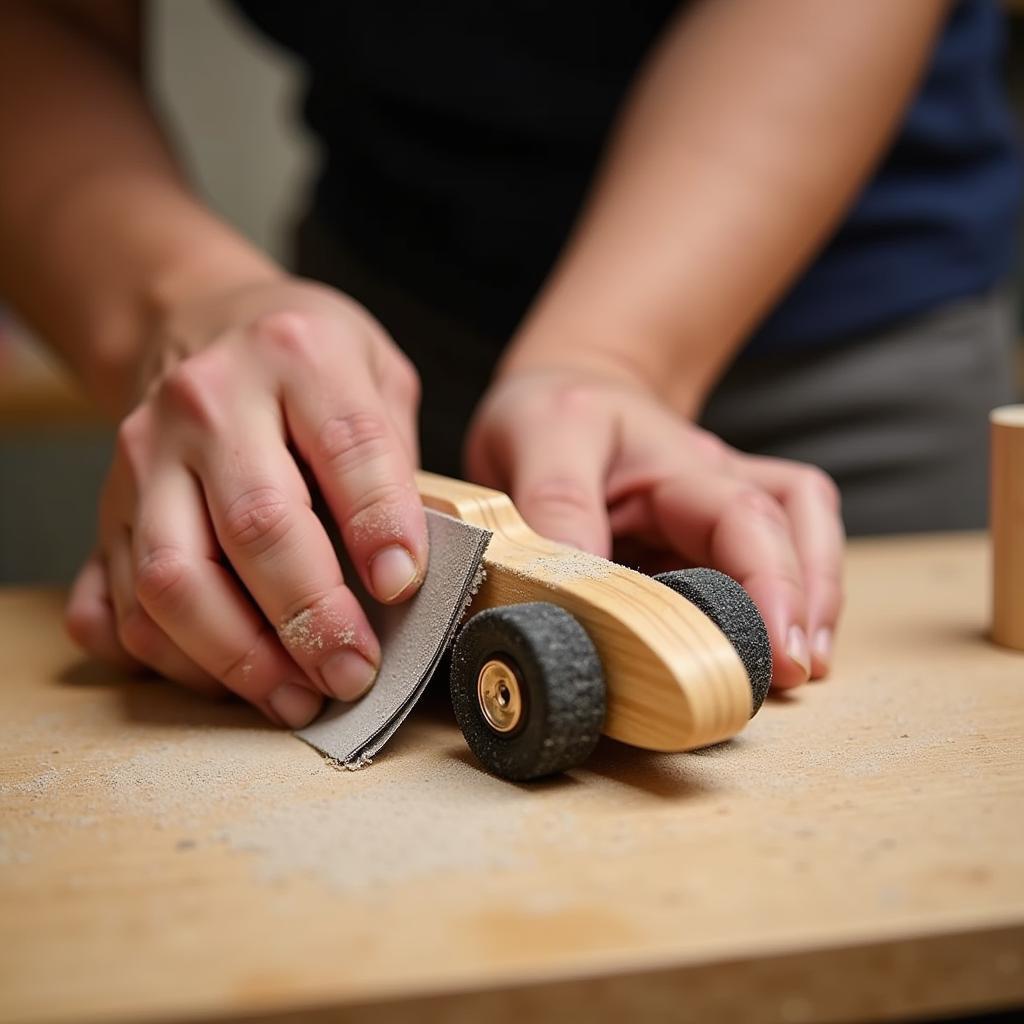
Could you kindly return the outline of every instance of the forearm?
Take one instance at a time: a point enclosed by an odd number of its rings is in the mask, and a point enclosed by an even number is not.
[[[138,61],[138,5],[122,1],[53,4],[12,0],[0,7],[0,133],[7,156],[0,164],[0,292],[45,338],[61,350],[94,395],[113,413],[130,405],[153,326],[178,303],[209,288],[226,288],[278,273],[271,262],[201,206],[187,188],[145,99]]]
[[[941,0],[867,0],[858,4],[821,3],[817,0],[702,0],[676,19],[645,67],[623,112],[597,183],[565,252],[505,358],[504,368],[565,364],[627,370],[652,386],[676,407],[693,416],[736,349],[833,229],[884,149],[918,79],[946,6]]]

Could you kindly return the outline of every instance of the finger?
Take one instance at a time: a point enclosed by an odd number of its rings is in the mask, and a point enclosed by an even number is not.
[[[224,439],[198,453],[196,465],[217,539],[243,584],[276,631],[285,648],[321,692],[349,702],[359,697],[372,685],[380,657],[379,644],[353,592],[345,585],[334,548],[322,523],[311,508],[309,495],[294,460],[283,445],[278,424],[257,416],[247,421],[245,438]]]
[[[197,482],[183,466],[164,467],[154,474],[140,500],[138,524],[133,536],[137,598],[153,620],[187,657],[231,691],[260,709],[273,722],[297,729],[309,723],[321,709],[323,698],[283,647],[278,638],[219,560]]]
[[[738,580],[748,590],[765,620],[773,650],[773,684],[785,689],[807,681],[811,665],[806,634],[806,606],[802,573],[786,515],[778,501],[756,485],[697,466],[691,466],[655,486],[651,496],[653,516],[670,544],[694,564],[714,567]]]
[[[419,465],[420,459],[418,436],[418,416],[420,401],[420,385],[418,375],[411,361],[403,356],[398,364],[385,371],[381,379],[380,389],[393,424],[402,442],[409,462],[414,468]]]
[[[605,482],[613,451],[614,425],[607,413],[594,405],[589,395],[570,392],[539,414],[517,415],[502,411],[486,425],[486,437],[474,457],[476,476],[497,478],[529,525],[544,537],[608,558],[611,552],[611,531],[607,510]],[[491,460],[492,466],[477,465]]]
[[[105,551],[112,603],[115,613],[118,638],[122,647],[134,658],[166,678],[208,696],[222,696],[224,690],[217,681],[183,653],[153,620],[137,600],[131,543],[127,529],[122,529],[117,535],[105,538]]]
[[[95,657],[123,668],[133,670],[140,668],[140,664],[125,651],[117,636],[116,619],[108,588],[106,568],[99,552],[94,552],[77,575],[70,592],[65,612],[65,623],[68,633],[77,644]]]
[[[842,567],[845,536],[840,509],[840,497],[836,485],[828,475],[816,467],[800,465],[786,460],[762,457],[741,457],[741,464],[746,475],[774,495],[782,505],[789,519],[805,582],[808,631],[812,660],[812,678],[822,678],[827,674],[831,661],[834,633],[843,602]]]
[[[399,407],[391,402],[387,402],[387,411],[391,425],[400,441],[406,461],[413,471],[420,466],[420,452],[418,438],[418,416],[416,410],[411,410]]]
[[[420,587],[427,566],[428,544],[425,516],[414,478],[414,464],[365,362],[355,358],[342,365],[336,353],[324,361],[323,346],[309,346],[309,326],[292,318],[278,318],[270,327],[277,337],[276,346],[292,356],[281,364],[284,406],[289,433],[315,477],[341,533],[346,549],[368,592],[385,604],[406,600]]]

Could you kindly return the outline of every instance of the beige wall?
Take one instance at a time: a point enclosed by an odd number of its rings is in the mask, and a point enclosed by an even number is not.
[[[301,73],[291,60],[256,33],[229,4],[212,0],[155,0],[149,32],[153,86],[197,185],[213,206],[260,245],[282,259],[287,248],[287,228],[301,200],[314,154],[313,146],[297,125],[296,112],[301,92]]]

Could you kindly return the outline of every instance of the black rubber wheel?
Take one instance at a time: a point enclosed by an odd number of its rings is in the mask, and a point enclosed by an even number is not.
[[[606,716],[606,689],[601,661],[586,631],[568,611],[548,603],[526,603],[489,609],[475,615],[464,625],[453,646],[450,679],[453,710],[470,749],[489,771],[508,780],[524,781],[562,772],[579,765],[594,751]]]
[[[765,624],[755,604],[741,584],[725,574],[709,568],[695,568],[662,573],[654,578],[691,602],[707,616],[725,635],[738,654],[746,670],[751,690],[752,718],[760,708],[770,688],[772,679],[772,649]]]

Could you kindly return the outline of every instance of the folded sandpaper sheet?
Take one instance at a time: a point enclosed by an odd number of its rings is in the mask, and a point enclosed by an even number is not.
[[[431,510],[426,510],[430,549],[428,570],[420,590],[409,601],[393,606],[381,605],[365,592],[341,545],[336,544],[345,579],[359,599],[379,639],[383,653],[378,676],[371,690],[355,703],[331,702],[314,722],[296,733],[300,738],[339,763],[355,768],[367,764],[392,736],[423,693],[444,651],[452,640],[481,572],[481,561],[492,533]]]

